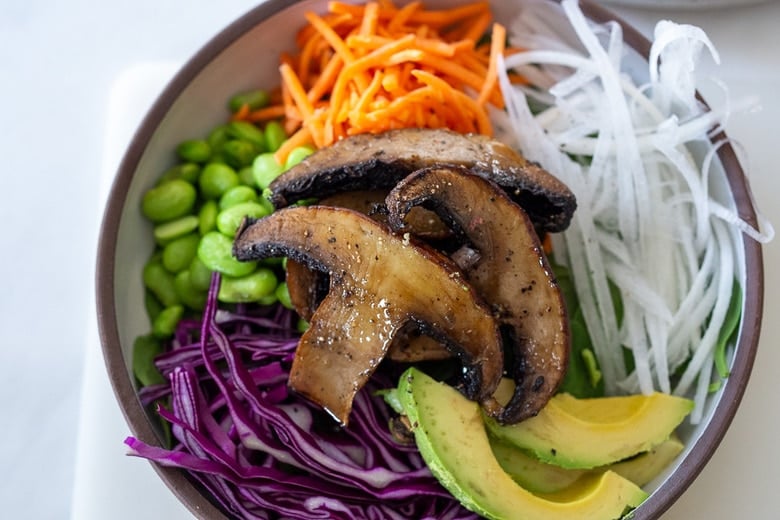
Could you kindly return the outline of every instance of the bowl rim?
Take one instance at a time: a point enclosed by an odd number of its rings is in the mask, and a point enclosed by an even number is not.
[[[138,397],[121,352],[115,303],[115,254],[121,217],[125,207],[128,191],[139,163],[156,129],[176,99],[195,77],[218,55],[259,23],[301,0],[266,0],[236,19],[204,44],[179,70],[153,103],[134,134],[118,168],[107,199],[98,239],[95,283],[98,330],[105,365],[118,403],[132,434],[145,443],[160,445],[160,440]],[[633,514],[633,519],[652,519],[660,517],[685,491],[711,458],[732,422],[746,389],[757,351],[763,308],[764,276],[761,244],[742,234],[746,277],[742,323],[731,371],[708,425],[690,451],[670,477]],[[149,462],[171,491],[198,518],[228,518],[219,504],[194,478],[181,470],[162,466]],[[727,141],[717,151],[740,217],[754,227],[758,226],[749,183],[732,146]],[[580,4],[585,16],[598,23],[614,21],[621,25],[625,43],[648,60],[651,43],[645,36],[610,10],[590,0],[581,0]],[[712,140],[726,139],[721,130]]]

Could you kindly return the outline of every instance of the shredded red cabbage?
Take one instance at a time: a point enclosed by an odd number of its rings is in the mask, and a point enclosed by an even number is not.
[[[394,386],[395,376],[379,372],[356,397],[348,428],[338,428],[321,410],[287,390],[288,373],[297,342],[293,312],[277,305],[272,314],[243,306],[234,311],[218,310],[216,296],[220,276],[214,275],[202,321],[182,320],[169,351],[158,357],[156,365],[170,383],[143,388],[139,393],[144,405],[169,399],[169,407],[158,407],[159,415],[170,424],[176,444],[171,450],[152,446],[131,437],[125,439],[131,453],[163,465],[184,469],[200,482],[229,515],[250,519],[432,519],[457,520],[478,518],[464,508],[434,479],[415,447],[396,442],[388,429],[389,409],[375,391]]]

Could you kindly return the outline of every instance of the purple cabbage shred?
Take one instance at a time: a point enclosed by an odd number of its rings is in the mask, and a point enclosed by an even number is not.
[[[220,276],[214,275],[202,321],[182,320],[168,351],[158,357],[155,363],[169,383],[146,387],[138,394],[145,405],[166,401],[166,406],[157,406],[160,417],[170,425],[174,444],[170,449],[150,445],[130,436],[125,441],[132,455],[186,471],[205,487],[213,498],[229,516],[245,519],[315,519],[374,520],[414,519],[459,520],[479,518],[461,506],[433,477],[415,447],[398,443],[389,432],[390,410],[376,391],[394,386],[395,376],[378,371],[365,388],[357,395],[348,427],[340,428],[320,409],[289,391],[286,381],[299,336],[295,329],[296,314],[280,305],[266,308],[242,306],[230,311],[218,309],[216,297]]]

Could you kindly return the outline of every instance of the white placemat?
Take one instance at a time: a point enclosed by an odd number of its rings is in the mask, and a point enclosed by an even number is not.
[[[169,490],[146,460],[125,456],[127,450],[123,441],[130,433],[113,393],[104,364],[96,325],[93,321],[90,325],[89,341],[86,348],[79,427],[71,518],[75,520],[167,519],[172,520],[193,518],[189,512]],[[178,67],[171,63],[145,63],[131,68],[118,77],[112,89],[107,114],[102,172],[101,197],[105,201],[121,157],[141,119]]]

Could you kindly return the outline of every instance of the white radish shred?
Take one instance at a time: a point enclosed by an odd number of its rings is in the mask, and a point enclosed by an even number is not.
[[[530,50],[499,59],[499,82],[508,110],[499,127],[505,138],[566,183],[577,197],[578,206],[568,230],[552,237],[555,260],[569,268],[608,394],[660,391],[693,397],[696,405],[690,419],[694,424],[701,420],[713,372],[714,349],[728,309],[737,269],[739,232],[763,243],[773,239],[772,225],[758,217],[763,231],[754,228],[737,216],[732,199],[718,200],[710,187],[710,170],[719,145],[710,143],[708,132],[722,127],[732,107],[709,111],[696,98],[695,65],[704,47],[718,61],[715,47],[700,28],[663,21],[657,24],[648,69],[642,72],[645,83],[637,83],[623,59],[631,50],[624,45],[619,23],[596,25],[587,20],[575,0],[563,0],[560,5],[533,2],[516,17],[509,29],[510,44]],[[609,284],[617,286],[624,309],[623,323],[618,323]],[[526,75],[531,86],[513,86],[506,73],[510,68]],[[623,352],[631,352],[635,368],[627,374]],[[528,100],[548,106],[543,112],[533,115]],[[572,155],[588,157],[588,165],[573,159]],[[681,377],[673,375],[684,366]]]

